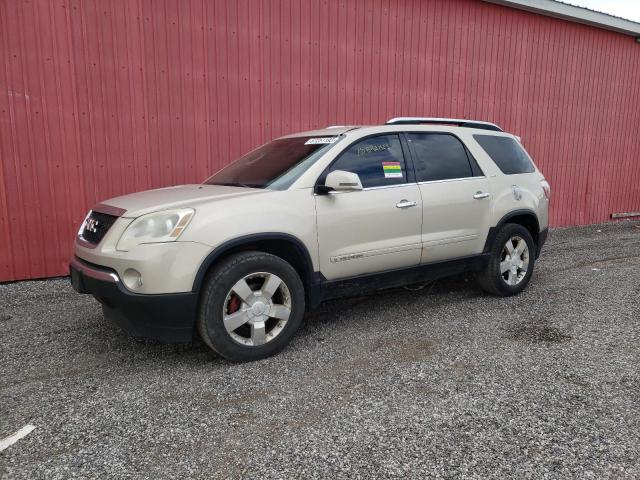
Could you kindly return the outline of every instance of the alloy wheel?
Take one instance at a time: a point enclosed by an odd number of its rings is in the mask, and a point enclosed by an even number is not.
[[[527,274],[529,266],[529,249],[525,240],[519,236],[511,236],[502,249],[500,263],[500,273],[501,277],[506,284],[510,286],[514,286],[519,284],[524,279]]]
[[[274,274],[266,272],[256,272],[245,276],[236,282],[227,294],[223,307],[223,322],[226,330],[234,341],[242,345],[251,346],[259,346],[271,342],[281,333],[290,317],[292,306],[291,294],[288,287],[282,279]]]

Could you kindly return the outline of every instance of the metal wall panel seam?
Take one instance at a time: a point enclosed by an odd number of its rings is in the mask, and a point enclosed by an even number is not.
[[[567,161],[566,157],[561,150],[562,144],[563,136],[558,135],[557,140],[558,143],[556,147],[555,151],[559,153],[559,158],[561,162],[559,166],[559,171],[562,171],[563,173],[560,177],[564,179],[571,180],[564,173],[567,166]],[[555,64],[559,66],[568,64],[568,59],[570,55],[569,49],[565,48],[560,51],[560,58]],[[566,99],[566,95],[565,90],[567,83],[562,80],[561,74],[559,72],[558,77],[560,85],[559,92],[560,99],[564,102]],[[559,109],[558,122],[558,128],[556,129],[560,134],[560,127],[563,127],[566,123],[565,117],[566,113],[566,109]],[[570,201],[567,188],[558,188],[558,192],[561,195],[559,199],[563,205],[568,204],[568,202],[564,203],[566,198]],[[560,41],[562,45],[568,45],[566,28],[560,32]],[[553,208],[551,212],[555,219],[558,214]],[[558,213],[564,215],[564,212],[561,211]]]
[[[618,113],[613,123],[617,128],[614,128],[609,136],[609,146],[607,150],[612,153],[613,163],[608,170],[608,176],[600,183],[598,191],[599,197],[595,213],[597,219],[605,216],[604,212],[608,206],[614,205],[615,201],[615,189],[620,171],[620,164],[619,145],[617,142],[620,133],[624,126],[620,126],[618,120],[623,112],[621,108],[621,83],[613,81],[611,90],[612,96],[611,102],[614,107],[614,111]],[[613,55],[613,66],[612,70],[618,72],[621,70],[621,55]]]
[[[576,134],[572,136],[572,140],[570,143],[571,148],[574,153],[577,165],[581,162],[581,159],[586,157],[588,146],[582,139],[586,138],[585,132],[589,131],[593,132],[593,121],[595,113],[588,104],[585,111],[584,109],[581,113]],[[576,88],[576,98],[580,99],[587,92],[591,92],[594,76],[588,74],[593,70],[596,55],[588,55],[588,60],[586,66],[582,64],[585,68],[585,72],[580,72],[579,77],[581,82],[580,88]],[[578,182],[572,182],[571,195],[575,202],[579,186]],[[593,42],[583,41],[581,46],[583,53],[593,47]],[[583,86],[586,78],[587,87]],[[589,40],[594,37],[590,34]]]
[[[6,99],[6,109],[2,111],[2,118],[8,123],[7,128],[0,128],[0,181],[2,208],[3,221],[1,226],[5,241],[2,252],[4,256],[0,268],[0,279],[5,278],[10,279],[23,277],[17,272],[16,259],[17,255],[14,246],[9,200],[8,174],[5,169],[9,169],[8,165],[12,162],[14,172],[16,169],[15,162],[18,157],[17,152],[15,129],[15,117],[12,97],[9,93],[11,89],[8,67],[11,55],[8,34],[8,6],[6,2],[0,2],[0,29],[1,41],[0,58],[4,60],[2,90],[7,92]]]
[[[599,215],[599,203],[603,188],[608,183],[612,172],[613,164],[596,176],[587,176],[588,189],[587,204],[584,212],[590,212],[590,218],[597,218]],[[600,130],[603,134],[602,141],[598,142],[598,156],[610,151],[610,136],[608,132],[604,130]],[[603,46],[606,52],[607,68],[604,73],[608,78],[611,69],[616,67],[611,62],[611,60],[608,43],[606,38]],[[604,100],[609,108],[610,107],[613,96],[613,85],[610,84]],[[601,115],[605,121],[605,125],[611,125],[611,117],[608,107],[602,110]],[[591,161],[594,157],[588,157],[589,167],[589,173],[598,166]]]
[[[610,157],[613,161],[611,165],[598,175],[594,176],[592,184],[595,187],[591,189],[592,193],[592,200],[590,210],[592,213],[592,218],[599,218],[601,210],[601,201],[608,198],[608,188],[615,174],[615,164],[618,160],[614,154]],[[620,57],[612,55],[611,49],[613,42],[612,38],[608,36],[606,44],[608,54],[607,59],[609,63],[609,67],[607,70],[607,78],[613,70],[617,72],[617,63]],[[615,129],[608,129],[605,137],[604,146],[604,152],[613,153],[614,148],[613,137],[615,134]],[[607,105],[610,107],[614,106],[617,93],[617,86],[610,81],[607,98]],[[607,119],[607,125],[612,126],[616,126],[615,120],[620,111],[617,109],[611,109],[604,114]],[[595,158],[589,158],[590,166],[593,162]]]
[[[77,161],[82,162],[82,177],[81,181],[86,205],[97,201],[98,188],[94,171],[96,163],[96,145],[92,103],[88,99],[88,92],[89,64],[86,60],[87,43],[86,24],[81,1],[78,6],[74,7],[80,20],[75,22],[80,24],[81,41],[80,45],[81,53],[79,57],[73,45],[73,29],[74,23],[70,14],[69,19],[70,36],[69,43],[70,54],[73,59],[73,70],[74,82],[72,86],[78,111],[77,135],[79,148]],[[87,146],[86,136],[83,142],[83,128],[88,128],[89,143],[88,148],[88,155],[86,155]],[[84,121],[79,120],[83,117]]]
[[[636,145],[628,153],[632,170],[629,183],[631,188],[628,189],[628,198],[625,200],[624,205],[631,210],[635,207],[640,207],[640,136],[636,132],[634,127],[640,123],[640,108],[638,105],[634,110],[630,104],[629,109],[635,113],[635,120],[628,123],[630,132],[628,133],[628,137],[632,145]],[[636,61],[634,67],[634,72],[630,79],[636,79],[640,78],[640,51],[635,55]],[[631,83],[635,86],[635,91],[631,98],[640,99],[640,82],[636,81]],[[637,48],[634,44],[629,49]],[[634,157],[632,152],[637,152]],[[634,200],[634,193],[635,195],[635,203]]]
[[[150,142],[151,144],[150,133],[151,128],[149,119],[150,113],[148,78],[147,74],[148,68],[146,57],[147,47],[145,39],[145,18],[144,13],[143,0],[136,0],[137,14],[139,19],[138,26],[138,35],[140,39],[140,56],[139,60],[142,91],[142,112],[144,119],[144,167],[145,187],[150,189],[153,184],[152,169],[152,160]]]
[[[626,116],[630,117],[632,113],[628,110],[631,99],[631,85],[628,84],[628,80],[632,78],[631,76],[631,50],[625,47],[625,56],[621,61],[623,70],[621,73],[623,79],[621,83],[622,92],[621,107]],[[628,151],[629,143],[629,134],[634,134],[628,130],[630,125],[624,121],[624,125],[618,133],[618,143],[620,151],[619,154],[621,161],[620,184],[628,182],[630,170]],[[627,189],[622,188],[618,188],[618,185],[614,185],[616,192],[616,201],[615,205],[611,205],[612,209],[620,209],[624,207],[624,198]],[[608,219],[611,211],[604,211],[604,217]]]
[[[603,127],[609,123],[606,113],[600,107],[599,115],[594,119],[595,133],[590,144],[589,154],[584,160],[587,167],[583,169],[585,178],[584,186],[581,189],[579,199],[581,206],[581,210],[586,217],[579,219],[585,222],[589,221],[592,216],[586,216],[591,202],[591,193],[592,189],[590,183],[591,162],[589,158],[600,155],[599,151],[604,148],[605,139],[602,134],[603,132]],[[601,40],[599,43],[602,48],[597,48],[600,54],[600,74],[606,76],[610,67],[608,64],[608,53]],[[601,107],[606,100],[606,91],[600,88],[596,103]],[[607,173],[602,171],[599,179]]]
[[[626,165],[625,170],[627,174],[625,177],[631,186],[633,186],[633,157],[626,152],[633,151],[633,138],[636,137],[635,133],[631,126],[637,124],[638,109],[636,112],[636,123],[630,122],[626,124],[624,153],[626,158]],[[637,62],[634,66],[633,59],[633,55],[634,51],[627,46],[627,60],[626,64],[629,68],[629,72],[626,76],[627,79],[638,79]],[[619,208],[623,209],[627,205],[632,205],[632,188],[628,188],[623,190]],[[627,100],[624,104],[628,112],[633,99],[639,93],[633,91],[633,86],[634,82],[629,82],[631,83],[627,89]],[[628,115],[632,117],[634,112],[631,110]],[[640,204],[640,199],[637,203]]]
[[[419,33],[418,50],[417,54],[418,58],[418,71],[417,84],[418,94],[416,104],[415,113],[421,116],[427,114],[427,101],[429,88],[428,87],[429,72],[428,53],[427,45],[429,44],[429,38],[430,30],[428,26],[429,8],[429,3],[425,2],[418,2],[419,8],[418,16],[420,20]],[[388,120],[385,117],[384,121]]]
[[[32,112],[31,101],[27,101],[27,98],[34,98],[34,93],[41,94],[41,92],[35,92],[31,89],[29,80],[32,75],[31,68],[35,68],[35,65],[29,64],[27,68],[23,68],[21,78],[21,89],[25,100],[24,104],[24,115],[25,131],[28,138],[25,142],[28,146],[28,152],[29,156],[22,161],[34,162],[38,157],[35,144],[37,137],[34,133],[33,126],[34,121]],[[37,246],[44,244],[44,233],[41,228],[33,235],[28,237],[29,251],[26,259],[30,276],[41,272],[44,263],[42,250]],[[28,202],[40,199],[39,190],[37,184],[38,175],[31,175],[29,180],[18,183],[18,187],[30,184],[32,197],[28,200],[21,204],[22,213],[20,217],[22,223],[28,218],[27,211],[32,209],[37,210],[36,205],[30,206]],[[24,4],[21,4],[17,12],[18,20],[17,24],[21,53],[21,57],[26,58],[26,45],[25,32],[27,28],[24,11]],[[24,223],[18,226],[19,231],[23,229]],[[37,204],[42,204],[38,200]],[[34,64],[38,65],[37,60]],[[26,162],[23,166],[27,167]]]
[[[48,11],[40,12],[34,8],[34,17],[39,28],[36,37],[38,44],[38,48],[42,55],[50,55],[45,59],[51,66],[41,70],[38,76],[40,89],[42,93],[42,113],[41,118],[44,132],[46,157],[49,173],[46,180],[48,188],[45,192],[46,198],[41,213],[47,223],[52,219],[54,224],[60,226],[54,230],[49,240],[53,241],[58,250],[63,250],[63,244],[69,240],[62,241],[68,223],[70,202],[69,189],[63,189],[63,205],[57,205],[54,194],[55,185],[53,179],[59,176],[58,163],[62,155],[63,159],[68,158],[63,151],[58,151],[56,139],[52,137],[49,126],[51,117],[57,112],[58,119],[57,124],[63,133],[60,148],[63,149],[65,128],[64,121],[60,114],[62,107],[59,95],[60,91],[56,65],[60,60],[58,56],[60,52],[56,45],[55,35],[52,31],[57,31],[55,17],[51,11],[52,4],[48,4]],[[58,271],[57,259],[44,254],[44,266],[46,273]],[[48,34],[51,40],[46,47],[51,51],[45,51],[42,40],[43,33]],[[69,183],[65,174],[67,166],[63,165],[61,172],[67,186]],[[45,84],[44,78],[45,74],[50,81]],[[41,23],[42,13],[46,20]],[[56,97],[52,98],[51,89]]]
[[[584,80],[589,77],[583,74],[582,70],[585,66],[585,62],[578,60],[584,58],[582,54],[585,51],[587,42],[579,42],[578,37],[581,33],[579,29],[573,29],[574,34],[572,40],[578,40],[578,42],[574,48],[578,50],[571,60],[576,63],[576,79],[572,82],[575,86],[571,90],[571,96],[569,100],[574,113],[572,122],[573,130],[573,134],[568,138],[563,146],[564,156],[573,155],[576,165],[579,161],[580,155],[578,140],[581,137],[584,130],[583,123],[587,119],[585,113],[581,112],[578,106],[578,101],[585,91]],[[575,202],[575,196],[573,193],[571,196]]]
[[[574,95],[579,92],[579,88],[575,81],[579,76],[576,71],[578,67],[577,62],[577,50],[581,47],[573,43],[574,35],[575,31],[572,24],[570,28],[566,28],[566,37],[565,44],[571,45],[571,49],[567,49],[567,57],[565,61],[567,66],[565,75],[562,78],[563,82],[562,93],[559,106],[561,123],[563,130],[563,135],[561,140],[556,147],[556,151],[559,152],[560,157],[564,159],[575,157],[575,150],[568,148],[570,143],[570,138],[575,138],[577,123],[575,105],[573,101]],[[560,107],[564,103],[566,108]],[[575,197],[571,196],[572,202]]]
[[[612,187],[614,191],[614,199],[608,209],[604,209],[605,205],[603,205],[602,218],[607,220],[614,209],[618,210],[624,207],[623,199],[624,193],[627,189],[621,188],[628,179],[628,172],[629,170],[627,150],[629,134],[634,132],[629,132],[630,123],[623,122],[622,128],[619,128],[616,133],[617,137],[616,144],[618,147],[618,157],[620,160],[620,168],[617,179]],[[626,82],[631,78],[629,69],[630,63],[630,49],[624,47],[624,56],[620,57],[621,80],[620,85],[621,92],[620,97],[620,110],[623,114],[620,119],[631,115],[628,109],[630,98],[630,89]]]
[[[72,32],[71,11],[72,7],[70,2],[65,10],[65,37],[66,41],[65,45],[69,59],[69,83],[71,91],[72,107],[75,114],[74,117],[73,140],[75,147],[75,156],[73,160],[76,165],[74,184],[78,197],[78,202],[74,204],[72,223],[71,229],[74,234],[77,230],[82,219],[81,217],[82,213],[78,214],[82,208],[81,205],[87,203],[87,195],[84,180],[86,176],[85,169],[85,165],[81,163],[82,155],[82,151],[80,131],[80,106],[77,94],[78,90],[76,64],[76,59],[74,54]],[[69,241],[69,247],[71,247],[71,238]]]

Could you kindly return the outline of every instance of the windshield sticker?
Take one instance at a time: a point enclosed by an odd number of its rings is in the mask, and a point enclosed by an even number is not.
[[[380,144],[378,145],[369,145],[365,147],[358,147],[357,153],[358,151],[358,156],[362,156],[367,155],[371,153],[389,150],[392,146],[389,144]]]
[[[385,178],[402,178],[403,176],[400,162],[383,162],[382,165]]]
[[[335,143],[338,139],[340,137],[317,137],[315,138],[311,138],[305,142],[305,145],[318,144],[330,144]]]

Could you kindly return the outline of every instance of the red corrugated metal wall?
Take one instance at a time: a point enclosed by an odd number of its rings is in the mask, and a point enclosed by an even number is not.
[[[640,210],[640,81],[640,47],[631,37],[473,0],[262,1],[154,0],[0,0],[0,146],[0,281],[65,274],[74,234],[87,209],[102,199],[142,189],[198,181],[247,150],[267,140],[289,132],[334,124],[378,123],[397,115],[453,116],[490,120],[519,135],[551,183],[554,191],[551,216],[553,226],[607,221],[611,212]]]

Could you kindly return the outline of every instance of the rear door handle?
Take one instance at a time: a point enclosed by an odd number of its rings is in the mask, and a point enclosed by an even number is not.
[[[478,191],[473,196],[474,199],[481,199],[488,198],[490,195],[490,193],[486,193],[484,192]]]
[[[396,207],[402,209],[413,207],[417,205],[417,203],[413,201],[409,201],[405,199],[403,199],[398,204],[397,202]]]

